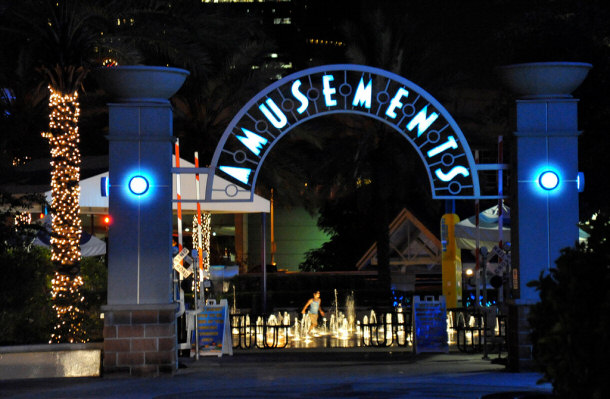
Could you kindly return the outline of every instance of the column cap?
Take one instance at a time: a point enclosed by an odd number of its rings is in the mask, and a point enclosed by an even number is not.
[[[175,94],[181,87],[190,72],[184,69],[169,67],[137,65],[127,65],[129,66],[107,67],[97,68],[93,73],[96,79],[105,91],[120,102],[135,103],[156,103],[167,104],[169,98]]]
[[[514,64],[498,67],[496,70],[504,84],[522,99],[529,99],[568,98],[572,98],[571,93],[579,87],[583,82],[592,66],[592,64],[580,62],[537,62],[533,63]]]

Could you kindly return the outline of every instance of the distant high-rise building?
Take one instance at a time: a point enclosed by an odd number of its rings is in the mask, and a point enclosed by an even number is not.
[[[345,0],[332,1],[318,0],[202,0],[205,6],[232,15],[240,15],[249,16],[258,20],[267,34],[277,44],[277,51],[268,55],[267,62],[278,62],[280,67],[288,73],[318,64],[339,62],[343,61],[343,50],[345,43],[341,37],[341,28],[343,16],[350,10]]]

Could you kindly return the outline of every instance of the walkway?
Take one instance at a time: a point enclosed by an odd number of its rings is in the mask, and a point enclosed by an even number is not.
[[[405,351],[388,352],[369,349],[327,350],[321,351],[300,351],[294,350],[272,351],[237,351],[233,357],[206,357],[199,360],[181,359],[183,366],[174,377],[146,378],[107,377],[101,378],[9,381],[0,383],[0,397],[7,398],[192,398],[375,398],[478,398],[484,394],[507,391],[532,391],[551,392],[550,384],[536,385],[540,376],[535,373],[507,373],[502,366],[482,360],[480,354],[468,355],[459,353],[414,355]]]

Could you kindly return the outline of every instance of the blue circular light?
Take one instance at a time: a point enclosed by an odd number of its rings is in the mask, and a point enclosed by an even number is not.
[[[540,175],[538,180],[541,187],[544,189],[549,191],[555,189],[559,184],[559,177],[556,172],[550,171],[545,171]]]
[[[139,175],[132,177],[129,182],[129,190],[134,194],[140,196],[144,194],[148,191],[149,187],[149,183],[147,179],[142,176]]]

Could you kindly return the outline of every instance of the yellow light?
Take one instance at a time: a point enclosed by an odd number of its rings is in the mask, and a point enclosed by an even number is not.
[[[204,251],[208,253],[208,256],[203,259],[203,269],[207,271],[210,266],[210,256],[209,258],[210,250],[211,224],[211,214],[208,212],[202,212],[201,214],[202,224],[201,228],[202,234],[202,243],[199,243],[199,234],[197,233],[199,228],[196,214],[193,218],[193,248],[200,248]]]
[[[80,192],[79,182],[81,157],[80,158],[78,123],[80,112],[77,92],[70,94],[64,94],[55,90],[49,86],[50,95],[49,100],[49,131],[41,134],[49,140],[51,156],[52,226],[51,242],[52,260],[62,266],[76,265],[80,261],[81,255],[79,244],[82,231],[79,200]],[[79,291],[84,282],[80,276],[70,276],[56,271],[52,283],[53,308],[56,313],[56,324],[54,329],[62,334],[51,334],[51,342],[86,342],[85,334],[79,321],[82,316],[82,310],[73,305],[84,300]]]

